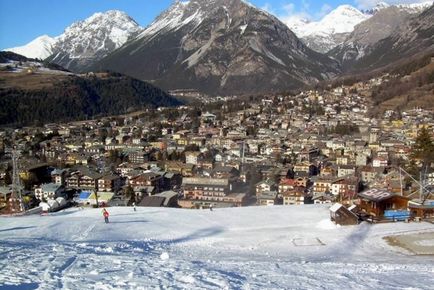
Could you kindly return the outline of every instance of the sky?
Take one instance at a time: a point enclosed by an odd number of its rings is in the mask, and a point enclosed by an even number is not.
[[[124,11],[134,19],[142,26],[148,25],[154,18],[171,5],[174,0],[0,0],[0,49],[9,48],[24,45],[39,36],[46,34],[52,37],[62,34],[65,28],[74,22],[85,19],[95,13],[115,9]],[[312,0],[247,0],[253,4],[273,14],[283,20],[295,15],[315,20],[319,19],[338,6],[344,4],[349,4],[361,9],[366,9],[371,7],[382,0],[326,0],[322,1]],[[424,0],[385,0],[388,4],[424,2]]]

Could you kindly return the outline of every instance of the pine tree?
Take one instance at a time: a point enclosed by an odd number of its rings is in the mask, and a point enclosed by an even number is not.
[[[430,166],[434,161],[434,142],[431,137],[429,132],[426,128],[422,128],[419,133],[416,139],[412,149],[412,159],[422,165],[422,167]]]

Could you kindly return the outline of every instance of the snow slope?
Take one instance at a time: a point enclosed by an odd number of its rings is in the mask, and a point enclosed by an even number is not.
[[[413,256],[387,244],[381,237],[410,232],[434,232],[434,225],[425,223],[401,223],[376,225],[362,224],[358,226],[337,227],[330,222],[328,207],[313,206],[271,207],[255,207],[206,211],[153,208],[138,208],[137,213],[130,208],[109,208],[111,224],[104,224],[100,210],[69,210],[48,216],[32,216],[0,219],[0,289],[121,289],[332,289],[430,289],[434,280],[434,260],[429,256]],[[433,243],[427,240],[425,244]]]
[[[340,5],[319,21],[315,22],[309,22],[308,20],[295,17],[291,17],[286,23],[289,28],[311,48],[320,52],[325,53],[342,42],[348,34],[352,32],[355,26],[372,16],[363,13],[357,9],[349,5]]]
[[[53,46],[57,39],[51,37],[47,35],[42,35],[29,43],[23,46],[5,49],[3,50],[13,52],[24,56],[28,58],[33,58],[44,59],[51,55]]]

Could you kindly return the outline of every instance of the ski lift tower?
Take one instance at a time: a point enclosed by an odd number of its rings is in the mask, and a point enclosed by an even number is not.
[[[9,212],[12,214],[18,214],[23,212],[24,208],[21,191],[22,189],[19,174],[18,160],[19,158],[19,151],[14,147],[13,151],[12,152],[12,164],[13,168],[12,185],[12,190],[11,197],[9,201]]]

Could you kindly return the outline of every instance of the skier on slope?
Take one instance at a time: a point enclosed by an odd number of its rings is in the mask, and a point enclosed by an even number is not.
[[[104,208],[102,213],[103,213],[104,218],[105,222],[105,223],[109,223],[109,212]]]
[[[136,207],[135,202],[131,205],[133,205],[134,211],[136,211]]]

